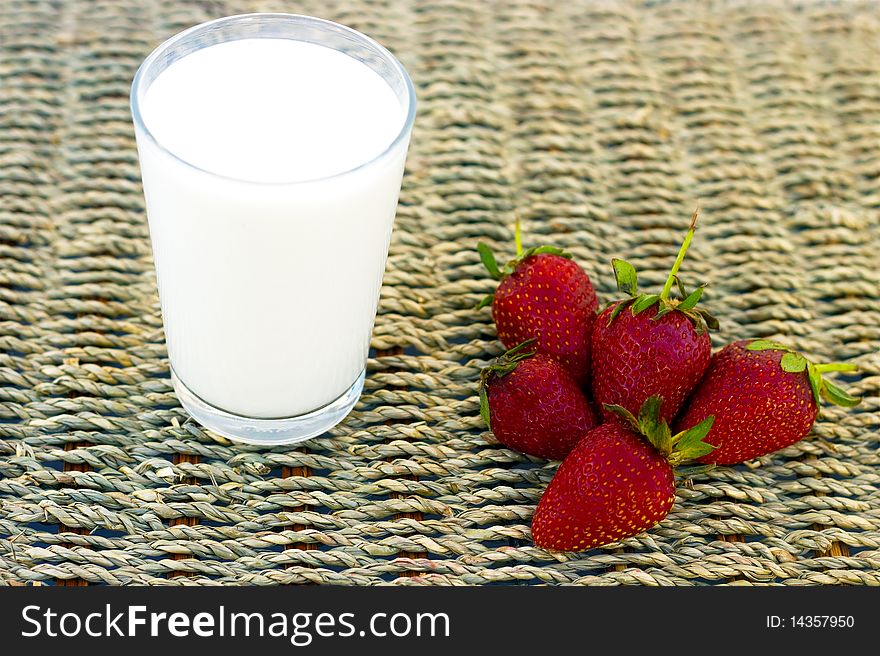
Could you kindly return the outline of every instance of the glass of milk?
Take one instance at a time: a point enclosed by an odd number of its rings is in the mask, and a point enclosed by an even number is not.
[[[193,27],[169,39],[146,58],[133,80],[131,102],[173,385],[183,408],[204,426],[234,440],[265,445],[297,442],[322,433],[340,422],[357,402],[363,387],[370,338],[415,111],[414,88],[406,71],[389,51],[365,35],[329,21],[291,14],[251,14],[224,18]]]

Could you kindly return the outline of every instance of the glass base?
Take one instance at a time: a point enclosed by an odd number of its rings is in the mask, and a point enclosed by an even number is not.
[[[196,395],[177,377],[172,368],[171,377],[174,389],[180,402],[189,415],[206,428],[232,440],[257,445],[270,446],[297,443],[319,435],[340,423],[352,409],[362,393],[366,371],[362,371],[350,388],[334,401],[314,411],[294,417],[274,419],[256,419],[233,414],[212,406]]]

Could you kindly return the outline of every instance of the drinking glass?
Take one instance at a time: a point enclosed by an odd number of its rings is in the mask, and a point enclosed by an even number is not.
[[[224,18],[195,26],[169,39],[149,55],[138,70],[132,85],[131,103],[172,380],[177,396],[186,411],[202,425],[234,440],[267,445],[297,442],[322,433],[339,423],[354,406],[363,390],[366,360],[416,106],[414,87],[405,69],[389,51],[362,33],[326,20],[290,14],[250,14]],[[325,46],[353,58],[375,71],[390,86],[402,109],[398,133],[382,152],[341,172],[313,179],[265,182],[232,178],[195,165],[158,142],[142,112],[145,93],[160,75],[178,60],[214,44],[253,38],[290,39]]]

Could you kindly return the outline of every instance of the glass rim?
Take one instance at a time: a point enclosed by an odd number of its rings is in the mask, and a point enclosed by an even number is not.
[[[133,123],[154,146],[186,167],[213,177],[248,185],[281,186],[314,183],[346,176],[386,158],[408,137],[414,123],[417,102],[413,83],[406,69],[389,50],[372,38],[352,28],[329,20],[306,15],[276,12],[257,12],[223,17],[198,24],[184,30],[168,38],[150,52],[137,69],[131,85],[130,102]],[[147,125],[140,110],[139,97],[146,73],[164,53],[177,44],[196,33],[213,26],[244,22],[257,18],[265,18],[283,21],[303,22],[326,27],[346,33],[376,51],[390,62],[395,72],[404,82],[406,101],[406,114],[397,135],[382,151],[369,159],[345,170],[322,176],[286,181],[262,181],[226,175],[193,164],[159,142]]]

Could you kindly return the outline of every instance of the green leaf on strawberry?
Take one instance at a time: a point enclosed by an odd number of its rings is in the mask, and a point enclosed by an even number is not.
[[[715,447],[703,441],[713,424],[714,417],[710,416],[692,427],[673,435],[667,422],[661,418],[661,409],[663,401],[660,396],[654,395],[645,400],[637,417],[621,406],[612,404],[605,404],[605,408],[619,417],[636,432],[643,436],[674,466],[687,461],[695,460],[711,452]]]
[[[860,399],[851,395],[838,386],[823,378],[823,374],[830,372],[857,372],[857,366],[849,363],[839,363],[815,364],[802,355],[783,343],[771,340],[758,339],[750,342],[745,348],[750,351],[776,350],[785,352],[780,361],[780,368],[787,373],[799,373],[806,369],[808,380],[816,405],[820,407],[822,398],[835,405],[846,407],[852,407],[860,403]]]
[[[702,297],[705,285],[701,285],[692,292],[688,291],[677,274],[695,233],[699,210],[693,215],[689,229],[681,246],[670,273],[660,294],[638,294],[637,272],[631,264],[621,259],[613,259],[612,263],[618,290],[628,295],[629,299],[620,302],[607,321],[609,326],[624,308],[619,306],[630,306],[633,315],[637,315],[657,305],[658,309],[652,319],[658,320],[670,313],[675,311],[683,313],[693,324],[698,333],[719,329],[718,320],[705,309],[696,307]],[[674,284],[677,288],[680,298],[674,298],[670,295]]]
[[[621,259],[612,259],[612,264],[614,271],[618,290],[632,297],[636,297],[638,286],[636,270],[631,264]]]
[[[686,299],[690,294],[680,278],[676,273],[673,277],[681,298]]]
[[[711,444],[704,441],[712,427],[714,423],[714,416],[709,416],[699,423],[692,427],[676,435],[677,439],[677,451],[682,461],[696,460],[710,453],[715,447]]]
[[[787,372],[792,373],[802,372],[807,366],[807,360],[799,354],[790,352],[784,354],[780,363],[782,369]]]
[[[637,315],[655,304],[660,300],[660,296],[657,294],[643,294],[635,299],[631,308],[633,314]]]
[[[705,286],[701,285],[692,292],[683,298],[685,299],[679,303],[678,308],[680,310],[690,310],[694,308],[702,296]]]
[[[493,278],[497,279],[501,279],[502,273],[498,266],[494,254],[489,246],[482,242],[478,242],[477,249],[482,262]]]
[[[847,393],[846,391],[830,381],[824,380],[822,388],[822,394],[825,399],[836,405],[844,407],[854,407],[860,403],[860,399]]]
[[[492,377],[501,378],[513,372],[518,364],[523,360],[532,357],[535,353],[527,348],[533,344],[535,340],[531,339],[525,341],[510,349],[482,370],[478,388],[480,403],[480,414],[490,431],[491,423],[489,400],[487,390],[489,381]]]
[[[502,280],[512,274],[523,261],[533,256],[545,254],[558,256],[567,259],[572,259],[573,255],[557,247],[546,245],[531,248],[527,250],[522,250],[520,222],[517,218],[515,229],[515,236],[517,253],[515,258],[506,263],[503,267],[499,267],[495,256],[490,246],[483,242],[478,242],[477,249],[481,261],[491,276],[497,280]]]
[[[785,345],[775,341],[762,339],[757,339],[748,344],[747,349],[756,351],[765,350],[776,350],[789,351],[790,349]]]

